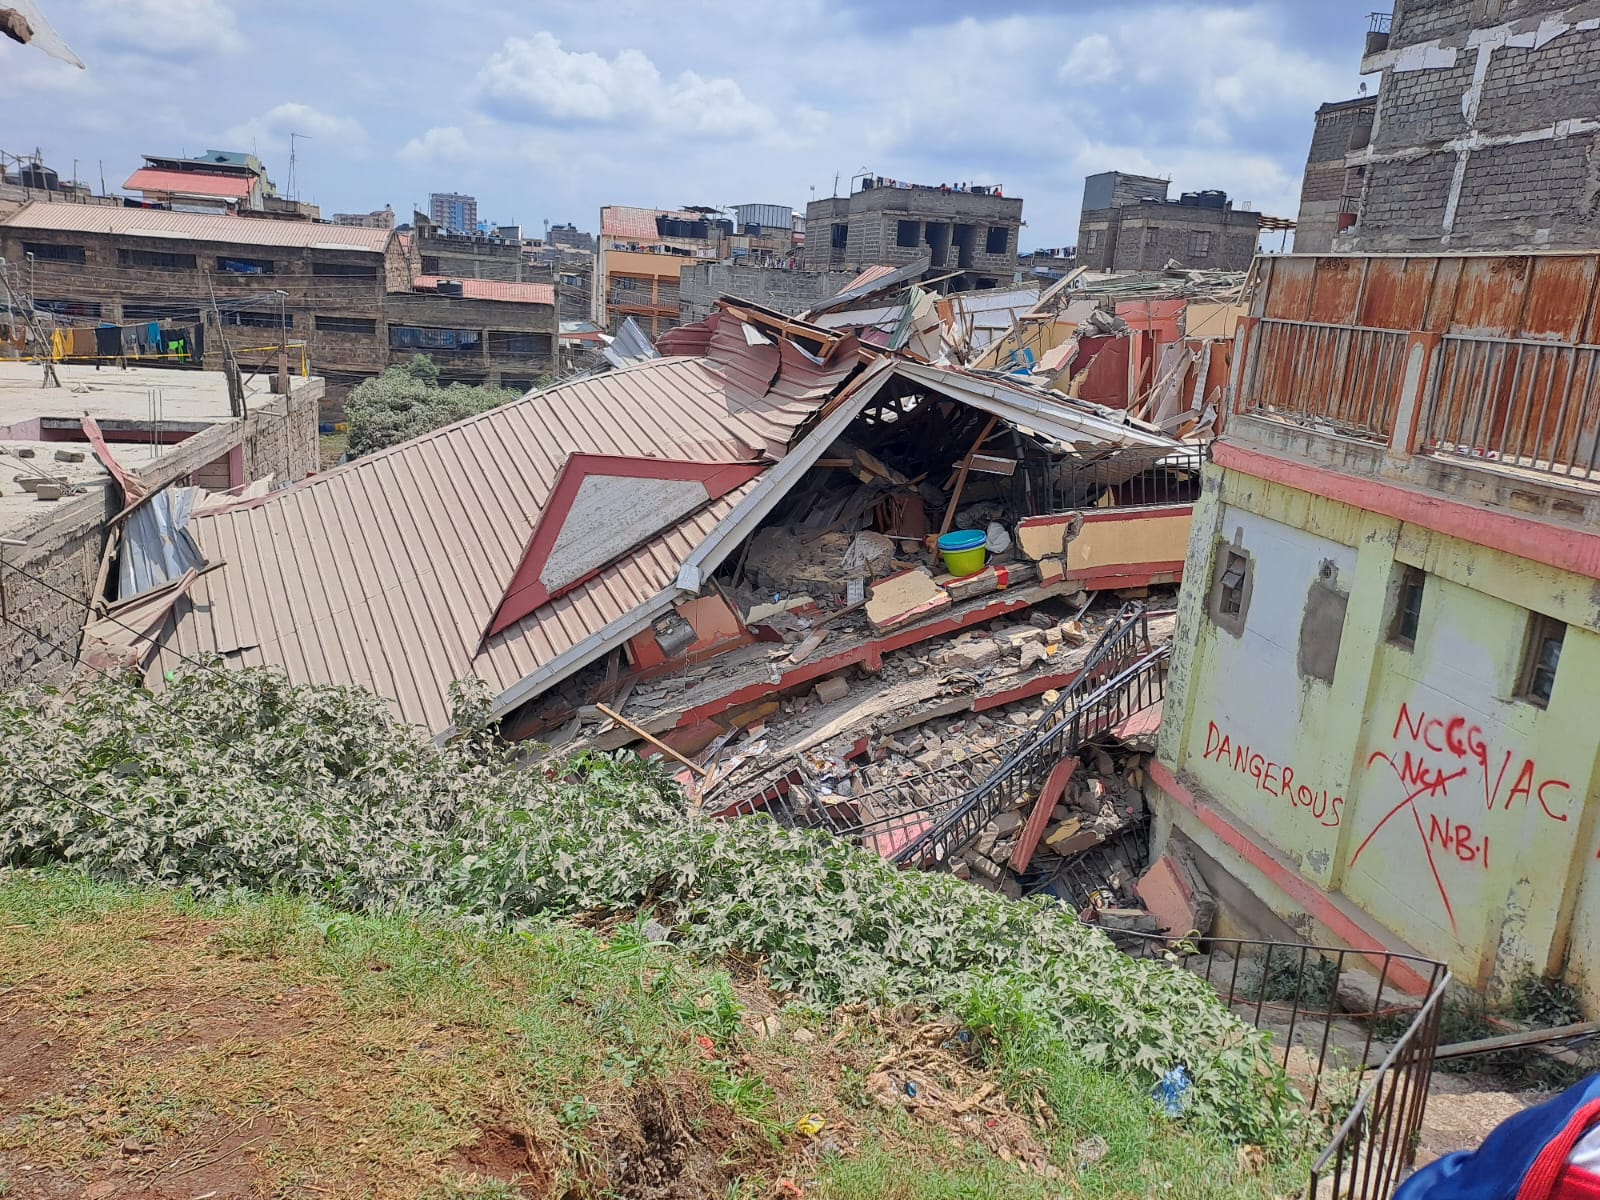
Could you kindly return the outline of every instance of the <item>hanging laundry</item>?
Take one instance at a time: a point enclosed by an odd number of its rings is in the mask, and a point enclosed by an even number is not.
[[[51,346],[50,355],[52,359],[58,361],[66,358],[70,347],[66,331],[54,330],[51,335]]]
[[[139,353],[139,340],[140,326],[125,326],[120,328],[120,338],[121,354],[125,357],[136,357]]]
[[[153,354],[161,354],[162,336],[158,322],[149,322],[146,327],[147,352]]]
[[[71,336],[70,353],[74,358],[92,359],[96,351],[95,333],[92,329],[84,328],[75,328],[70,331]]]
[[[121,331],[116,325],[101,325],[94,330],[95,346],[95,355],[101,359],[114,359],[121,354]]]

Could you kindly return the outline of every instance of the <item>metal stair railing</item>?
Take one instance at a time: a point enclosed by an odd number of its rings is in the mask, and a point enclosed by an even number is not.
[[[1002,810],[1021,807],[1029,794],[1037,794],[1054,765],[1092,739],[1163,699],[1170,646],[1162,646],[1148,653],[1106,681],[1008,759],[960,805],[892,855],[897,864],[943,868]]]
[[[929,835],[967,806],[967,802],[997,776],[1004,774],[1033,742],[1048,735],[1062,716],[1128,661],[1151,650],[1146,609],[1143,603],[1136,600],[1125,603],[1095,642],[1078,673],[1056,701],[1040,715],[1022,742],[1013,747],[994,770],[953,804],[947,795],[908,809],[886,823],[887,828],[871,831],[881,835],[873,840],[878,847],[895,846],[891,856],[899,862],[904,831],[921,826],[917,838]],[[902,848],[909,853],[913,845],[907,841]]]

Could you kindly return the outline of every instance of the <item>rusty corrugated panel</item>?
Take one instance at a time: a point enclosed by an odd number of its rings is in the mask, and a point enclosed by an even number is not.
[[[418,290],[436,292],[441,281],[458,282],[463,288],[462,298],[492,300],[553,306],[555,302],[555,286],[550,283],[521,283],[482,279],[458,279],[452,276],[420,275],[415,277],[413,285]]]
[[[1520,336],[1530,339],[1568,343],[1582,341],[1593,312],[1598,261],[1594,255],[1535,257],[1532,266],[1527,301],[1520,316]]]
[[[1317,260],[1305,318],[1312,321],[1335,324],[1349,324],[1354,322],[1361,285],[1363,260],[1352,256],[1332,256]]]
[[[722,318],[721,313],[713,313],[704,320],[676,327],[659,335],[655,342],[655,347],[662,356],[703,356],[709,352],[714,330]]]
[[[12,228],[114,234],[127,236],[205,241],[231,244],[383,252],[395,232],[322,223],[222,215],[193,214],[146,208],[122,208],[33,201],[0,221]]]
[[[847,334],[839,342],[828,359],[821,363],[787,340],[780,343],[781,362],[777,380],[772,389],[774,394],[792,402],[818,403],[837,390],[860,363],[860,348],[858,339],[852,334]]]
[[[1297,257],[1269,257],[1263,260],[1271,265],[1270,286],[1263,289],[1262,315],[1269,318],[1292,320],[1306,320],[1308,311],[1315,269],[1319,259]]]
[[[774,396],[746,402],[702,359],[667,358],[561,385],[362,459],[258,499],[194,515],[190,529],[208,559],[222,562],[180,604],[147,675],[153,687],[186,656],[221,653],[230,664],[278,666],[295,682],[354,683],[392,700],[401,717],[435,731],[449,724],[446,693],[451,680],[474,674],[501,692],[672,584],[681,562],[760,480],[734,490],[480,646],[481,635],[505,591],[562,465],[573,451],[729,463],[765,461],[767,448],[783,449],[821,404]]]
[[[710,368],[728,381],[731,393],[744,403],[749,404],[766,395],[777,377],[780,363],[779,344],[753,326],[725,315],[713,329],[708,357]]]
[[[1460,285],[1455,291],[1448,332],[1480,336],[1512,336],[1527,293],[1528,277],[1532,267],[1531,257],[1524,255],[1464,258]]]
[[[1421,330],[1438,259],[1433,258],[1375,257],[1363,259],[1365,274],[1360,309],[1356,323],[1367,327]]]

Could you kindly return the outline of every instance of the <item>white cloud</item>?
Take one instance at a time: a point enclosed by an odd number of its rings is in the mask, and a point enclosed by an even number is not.
[[[1115,77],[1122,69],[1122,64],[1109,38],[1100,32],[1078,40],[1057,72],[1057,78],[1068,85],[1102,83]]]
[[[769,129],[775,122],[770,111],[748,99],[740,85],[729,77],[705,78],[691,70],[667,81],[650,58],[637,49],[622,49],[609,59],[598,53],[564,50],[558,40],[546,31],[527,38],[509,37],[478,75],[480,95],[487,110],[507,119],[542,123],[577,122],[611,125],[643,124],[684,133],[723,136],[745,135]]]
[[[292,102],[280,104],[229,129],[224,136],[231,145],[237,147],[254,147],[257,153],[290,149],[290,133],[303,135],[318,143],[337,143],[340,153],[358,152],[365,146],[366,136],[361,124],[354,119],[323,112],[306,104]]]
[[[112,50],[171,60],[190,60],[234,52],[243,45],[231,10],[223,0],[88,0],[82,25],[100,45]]]
[[[455,126],[429,128],[421,137],[414,137],[407,141],[399,152],[399,157],[410,165],[425,166],[437,163],[466,162],[478,158],[482,152],[481,148],[473,143],[459,127]]]

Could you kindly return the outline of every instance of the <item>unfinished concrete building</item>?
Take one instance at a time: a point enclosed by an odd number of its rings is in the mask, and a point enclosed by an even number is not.
[[[1365,169],[1356,221],[1334,244],[1335,250],[1404,251],[1445,248],[1591,248],[1600,236],[1600,11],[1594,5],[1535,0],[1397,0],[1392,17],[1378,14],[1373,21],[1361,70],[1382,75],[1370,144],[1350,157],[1350,166]]]
[[[1335,237],[1355,224],[1366,167],[1349,163],[1349,156],[1365,149],[1370,140],[1378,97],[1374,95],[1323,104],[1315,114],[1315,127],[1304,176],[1294,246],[1296,252],[1324,253],[1330,251]]]
[[[1091,270],[1109,272],[1161,270],[1174,261],[1190,269],[1245,270],[1255,256],[1263,218],[1254,211],[1236,207],[1223,190],[1184,192],[1177,201],[1168,199],[1169,181],[1112,171],[1086,177],[1075,263]]]
[[[914,185],[868,176],[851,195],[813,201],[806,209],[806,239],[802,262],[807,271],[858,270],[881,264],[899,267],[927,257],[926,280],[937,280],[940,291],[960,291],[1001,286],[1012,281],[1015,275],[1023,200],[1001,195],[1001,188],[966,184],[961,191],[948,186]]]
[[[685,323],[701,320],[711,315],[719,298],[725,295],[736,295],[790,315],[797,315],[839,292],[857,276],[857,272],[846,269],[819,271],[726,263],[698,263],[681,267],[679,289],[680,319]]]

